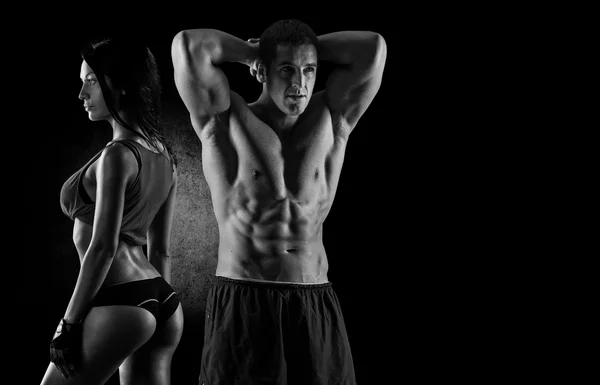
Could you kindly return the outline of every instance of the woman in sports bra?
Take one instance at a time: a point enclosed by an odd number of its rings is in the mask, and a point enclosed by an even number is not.
[[[83,83],[79,96],[90,121],[109,121],[113,131],[112,140],[64,183],[59,197],[63,212],[74,221],[73,238],[81,263],[76,285],[67,308],[50,345],[51,360],[41,384],[104,384],[118,369],[121,384],[169,384],[172,357],[179,343],[183,329],[183,313],[179,298],[170,284],[170,266],[169,247],[177,185],[176,165],[160,130],[160,79],[155,59],[150,50],[131,41],[111,39],[91,44],[83,50],[80,76]]]

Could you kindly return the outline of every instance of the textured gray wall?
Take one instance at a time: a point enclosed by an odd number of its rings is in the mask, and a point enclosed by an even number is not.
[[[191,127],[187,113],[183,111],[168,121],[170,129],[166,130],[167,137],[177,158],[179,176],[176,208],[174,216],[171,251],[172,259],[172,280],[185,304],[199,305],[205,299],[199,294],[208,283],[208,279],[202,275],[210,271],[214,271],[216,264],[218,240],[218,231],[216,222],[214,217],[210,193],[202,171],[200,142]]]
[[[213,211],[210,193],[202,171],[201,154],[201,144],[191,126],[189,115],[181,103],[177,103],[165,109],[166,135],[178,160],[178,194],[173,226],[171,250],[172,262],[172,285],[179,294],[183,305],[185,318],[184,333],[173,363],[173,373],[176,378],[185,378],[186,383],[196,379],[199,374],[204,322],[204,312],[207,292],[216,268],[218,241],[218,230]]]

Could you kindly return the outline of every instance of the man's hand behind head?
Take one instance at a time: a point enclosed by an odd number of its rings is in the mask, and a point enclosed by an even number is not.
[[[256,77],[258,69],[258,65],[259,57],[258,59],[259,45],[259,38],[251,38],[247,40],[248,42],[255,51],[255,58],[248,63],[248,64],[250,68],[250,74],[254,77]]]

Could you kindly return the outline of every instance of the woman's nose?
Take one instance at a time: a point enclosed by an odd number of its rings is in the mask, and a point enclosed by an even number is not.
[[[85,90],[85,86],[82,86],[81,91],[80,89],[79,96],[78,94],[79,99],[84,100],[88,98],[89,96]]]

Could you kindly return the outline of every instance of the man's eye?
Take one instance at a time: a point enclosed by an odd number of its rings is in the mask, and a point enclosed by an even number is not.
[[[94,85],[92,84],[96,84],[96,80],[92,78],[88,78],[87,81],[88,79],[88,83]]]

